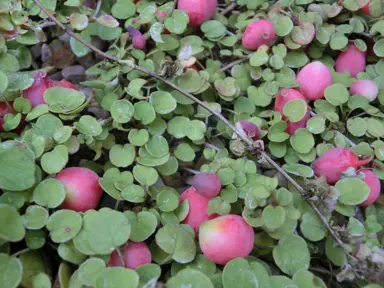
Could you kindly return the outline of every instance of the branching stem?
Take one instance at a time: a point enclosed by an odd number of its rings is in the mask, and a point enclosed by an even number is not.
[[[53,21],[67,33],[90,49],[104,58],[122,65],[130,65],[135,69],[148,75],[166,84],[175,90],[181,93],[216,116],[221,121],[232,130],[236,133],[238,137],[246,143],[250,148],[254,148],[254,142],[232,124],[220,113],[216,111],[193,95],[185,91],[173,83],[154,72],[148,70],[128,60],[123,60],[108,54],[102,51],[97,47],[86,41],[76,34],[70,29],[57,20],[42,4],[39,0],[33,0],[39,7],[42,11],[46,13],[48,17]],[[263,151],[260,152],[260,157],[265,159],[269,163],[289,181],[302,195],[306,194],[304,189],[291,177],[271,158]],[[337,243],[343,248],[346,254],[350,256],[343,242],[329,224],[325,217],[321,213],[313,203],[309,201],[309,204]],[[238,64],[245,62],[253,56],[253,52],[244,58],[231,63],[219,70],[221,71],[225,71]]]

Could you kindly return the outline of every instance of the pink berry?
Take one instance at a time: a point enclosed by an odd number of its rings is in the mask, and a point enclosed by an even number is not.
[[[38,71],[34,76],[34,82],[32,86],[22,92],[22,96],[27,99],[31,102],[32,107],[34,107],[41,104],[45,104],[44,95],[45,91],[49,88],[58,86],[75,90],[78,90],[72,83],[65,80],[57,81],[52,80],[48,78],[45,71]]]
[[[361,9],[365,15],[369,16],[371,15],[370,10],[370,0],[367,4],[362,7],[361,8]]]
[[[345,72],[349,72],[352,77],[356,77],[357,73],[364,72],[366,67],[366,53],[359,50],[358,50],[354,44],[350,44],[346,50],[346,51],[340,53],[336,60],[335,67],[336,72],[342,73]]]
[[[282,113],[283,119],[287,119],[286,118],[283,113],[283,109],[285,105],[286,104],[291,101],[295,99],[301,99],[306,100],[304,96],[298,91],[294,89],[287,88],[283,88],[276,97],[275,101],[274,110],[274,111]],[[307,112],[303,118],[297,122],[291,122],[288,120],[286,120],[287,124],[287,127],[286,132],[291,135],[293,135],[298,129],[306,127],[307,122],[310,117],[310,113],[308,108]]]
[[[241,216],[235,215],[225,215],[212,220],[210,220],[202,224],[199,231],[199,241],[201,250],[206,257],[217,264],[221,264],[223,265],[235,258],[248,256],[252,251],[254,244],[254,233],[253,229]]]
[[[201,224],[210,219],[214,219],[219,215],[213,214],[209,216],[207,212],[209,199],[198,194],[194,187],[190,187],[180,195],[180,203],[187,199],[189,203],[189,211],[187,216],[182,222],[183,224],[187,224],[191,226],[197,234]]]
[[[368,197],[364,202],[360,204],[361,205],[359,206],[366,207],[374,203],[380,195],[381,189],[381,183],[379,179],[376,175],[375,173],[368,169],[363,169],[358,172],[363,174],[365,178],[364,180],[369,187],[370,189],[370,193]]]
[[[214,173],[200,173],[196,175],[195,175],[193,179],[193,183],[192,184],[198,194],[206,198],[210,199],[216,196],[220,193],[221,189],[221,183],[219,177]]]
[[[253,50],[257,50],[260,46],[265,45],[270,45],[275,38],[275,29],[271,21],[265,20],[257,20],[248,25],[242,37],[242,44],[246,49]]]
[[[350,90],[350,94],[353,95],[358,95],[362,96],[366,98],[370,101],[374,101],[377,98],[378,94],[378,88],[376,84],[371,80],[357,80],[351,85]]]
[[[96,209],[98,205],[102,195],[103,190],[99,184],[99,178],[97,174],[93,171],[87,168],[79,167],[69,167],[71,168],[66,168],[57,174],[55,178],[63,183],[65,187],[66,193],[66,197],[60,208],[73,210],[79,212],[84,212],[90,209]]]
[[[300,84],[299,90],[306,99],[312,101],[320,99],[324,97],[324,92],[326,88],[332,84],[332,77],[331,73],[327,67],[322,63],[318,61],[310,63],[305,66],[301,69],[297,75],[296,83]]]
[[[192,27],[197,28],[203,23],[211,19],[213,16],[217,8],[217,0],[179,0],[177,8],[184,11],[188,14],[189,18],[189,25]]]
[[[328,184],[333,184],[341,179],[341,173],[351,167],[355,169],[370,162],[372,160],[371,158],[367,159],[359,160],[356,154],[350,150],[346,148],[332,148],[322,155],[312,163],[312,167],[316,176],[324,176]]]
[[[146,48],[146,40],[142,33],[138,30],[131,26],[130,25],[127,29],[129,35],[132,39],[133,46],[137,49],[141,49],[142,50]]]
[[[124,262],[126,268],[131,269],[135,269],[142,265],[151,263],[152,259],[150,250],[145,242],[133,242],[129,241],[127,245],[123,249],[122,253]],[[118,267],[122,266],[121,260],[117,252],[115,250],[111,255],[109,262],[107,263],[107,267]]]

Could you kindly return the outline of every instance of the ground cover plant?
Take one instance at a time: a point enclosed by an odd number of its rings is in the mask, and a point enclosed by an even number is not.
[[[384,178],[384,15],[384,3],[379,0],[278,0],[178,0],[1,0],[0,8],[0,287],[51,288],[115,288],[186,287],[261,288],[354,287],[375,288],[384,286],[384,198],[381,194],[381,182]]]

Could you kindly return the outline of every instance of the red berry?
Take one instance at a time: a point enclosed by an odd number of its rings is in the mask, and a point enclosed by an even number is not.
[[[192,184],[198,194],[206,198],[210,199],[216,196],[220,193],[221,189],[221,183],[219,177],[214,173],[199,173],[193,177],[193,182]]]
[[[257,50],[260,46],[265,45],[270,45],[275,38],[275,30],[273,25],[271,21],[265,20],[257,20],[248,25],[242,37],[242,44],[246,49],[253,50]]]
[[[217,8],[217,0],[179,0],[177,8],[184,11],[188,14],[189,18],[189,25],[192,27],[197,28],[203,23],[211,19],[215,12]]]

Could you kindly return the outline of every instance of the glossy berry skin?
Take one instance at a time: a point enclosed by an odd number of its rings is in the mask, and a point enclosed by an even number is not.
[[[275,38],[275,29],[271,21],[265,20],[257,20],[248,25],[242,37],[242,44],[246,49],[251,50],[257,50],[260,46],[265,45],[270,45]]]
[[[201,250],[206,257],[217,264],[225,265],[226,263],[235,258],[248,256],[252,251],[254,244],[254,233],[253,229],[241,216],[235,215],[225,215],[212,220],[210,220],[202,224],[199,231],[199,241]]]
[[[197,234],[201,224],[208,220],[216,218],[218,215],[216,214],[208,215],[208,205],[209,199],[198,194],[194,187],[190,187],[182,193],[179,200],[180,204],[187,199],[189,203],[189,211],[187,217],[180,223],[190,225],[194,230]]]
[[[178,3],[177,9],[185,11],[189,17],[189,24],[191,27],[198,28],[203,23],[211,19],[213,16],[217,8],[217,0],[179,0]]]
[[[84,212],[91,209],[96,209],[100,201],[103,191],[99,183],[99,178],[97,174],[93,171],[87,168],[81,167],[70,167],[64,169],[57,174],[55,178],[63,183],[65,187],[66,193],[66,197],[60,208],[73,210],[79,212]]]
[[[123,249],[122,253],[124,262],[126,268],[131,269],[135,269],[145,264],[151,263],[152,259],[150,250],[145,242],[135,242],[129,241],[127,245]],[[121,267],[122,265],[121,260],[117,252],[115,250],[111,255],[109,262],[107,263],[107,267]]]
[[[370,193],[368,197],[364,202],[360,204],[360,206],[365,207],[371,205],[377,200],[380,195],[381,189],[381,183],[379,179],[374,172],[368,169],[363,169],[358,172],[364,174],[365,179],[364,180],[366,183],[370,188]]]
[[[361,8],[361,9],[365,15],[369,16],[371,15],[370,10],[370,1],[365,5]]]
[[[314,101],[319,99],[324,98],[324,92],[326,88],[332,84],[332,76],[329,70],[324,64],[319,61],[315,61],[306,65],[301,69],[297,75],[296,81],[299,85],[299,90],[305,98],[309,101]]]
[[[220,193],[221,189],[221,183],[219,177],[214,173],[199,173],[193,177],[193,181],[192,185],[195,189],[197,193],[198,194],[208,199],[210,199],[216,196]]]
[[[42,71],[38,71],[34,76],[34,82],[32,86],[22,92],[22,96],[27,99],[31,102],[32,107],[34,107],[41,104],[45,104],[44,95],[45,91],[49,88],[58,86],[70,89],[79,90],[70,82],[65,80],[57,81],[52,80],[48,78],[46,72]]]
[[[130,25],[127,29],[129,35],[132,39],[133,46],[137,49],[138,49],[142,50],[146,48],[146,40],[142,33],[138,30],[131,26]]]
[[[305,128],[307,122],[310,117],[310,113],[308,108],[307,112],[303,118],[297,122],[291,122],[287,120],[283,113],[283,109],[285,105],[286,104],[291,101],[295,99],[301,99],[306,100],[306,98],[298,91],[294,89],[287,88],[283,88],[278,94],[275,99],[274,111],[281,113],[283,117],[283,120],[286,120],[287,126],[286,132],[291,135],[293,135],[296,131],[297,130],[301,128]]]
[[[356,77],[357,73],[364,72],[366,67],[366,52],[361,52],[363,51],[358,50],[354,44],[350,44],[346,50],[346,51],[340,53],[336,60],[335,67],[336,72],[342,73],[343,72],[349,72],[352,77]]]
[[[370,162],[372,159],[359,160],[356,154],[350,150],[346,148],[332,148],[326,152],[313,162],[311,166],[314,171],[315,175],[319,177],[324,176],[328,184],[333,184],[341,179],[341,173],[351,167],[357,170],[357,168]]]
[[[370,102],[375,100],[377,98],[378,94],[378,88],[374,81],[370,80],[357,80],[350,86],[350,90],[349,90],[351,95],[359,95],[364,97],[368,99]]]

